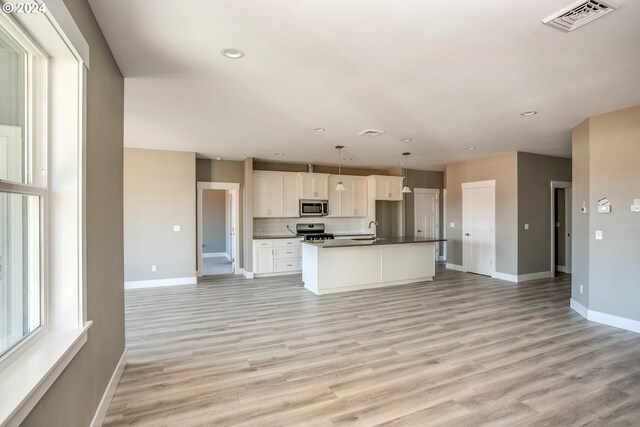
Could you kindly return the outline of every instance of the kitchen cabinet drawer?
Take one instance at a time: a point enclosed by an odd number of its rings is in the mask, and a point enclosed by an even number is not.
[[[274,242],[274,246],[275,248],[284,247],[289,247],[287,248],[296,247],[301,247],[301,238],[293,238],[291,239],[275,239]]]
[[[254,247],[255,248],[273,248],[274,246],[274,241],[269,239],[258,239],[253,241]]]
[[[294,259],[286,260],[274,260],[274,272],[284,272],[297,271],[301,270],[301,259]]]
[[[301,248],[297,247],[299,248],[276,248],[274,251],[274,259],[300,258],[301,258]]]

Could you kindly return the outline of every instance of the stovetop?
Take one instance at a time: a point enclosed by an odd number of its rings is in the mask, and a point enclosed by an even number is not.
[[[325,225],[322,223],[310,223],[308,224],[296,224],[296,231],[298,235],[304,237],[305,240],[326,240],[333,239],[334,235],[331,233],[325,233]]]

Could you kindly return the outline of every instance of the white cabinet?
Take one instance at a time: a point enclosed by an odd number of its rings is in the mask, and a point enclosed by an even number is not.
[[[403,177],[391,176],[381,176],[375,175],[368,177],[369,186],[372,186],[375,200],[383,200],[402,201],[403,199],[402,191],[403,185]]]
[[[297,174],[293,173],[274,172],[264,171],[255,171],[253,175],[253,199],[254,217],[261,218],[294,217],[298,217],[298,179]]]
[[[299,173],[300,185],[300,199],[315,199],[324,200],[328,199],[329,194],[328,187],[329,174],[305,173]]]
[[[301,272],[301,238],[291,238],[289,239],[253,239],[253,272],[258,275],[265,274],[269,274],[274,275]]]
[[[335,187],[340,180],[339,175],[331,175],[329,178],[329,216],[338,217],[365,217],[367,214],[367,183],[365,177],[343,175],[342,180],[345,187],[345,191],[335,191]]]

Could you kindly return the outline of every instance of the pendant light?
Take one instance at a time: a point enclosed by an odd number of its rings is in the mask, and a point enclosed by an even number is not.
[[[410,154],[409,152],[405,152],[401,154],[405,157],[404,165],[405,167],[405,175],[404,179],[405,181],[405,185],[402,190],[402,193],[411,193],[411,190],[408,185],[408,163],[407,159]]]
[[[345,147],[341,145],[339,145],[335,147],[338,151],[339,159],[339,177],[340,175],[339,181],[336,186],[335,191],[345,191],[346,189],[342,181],[341,166],[341,150]]]

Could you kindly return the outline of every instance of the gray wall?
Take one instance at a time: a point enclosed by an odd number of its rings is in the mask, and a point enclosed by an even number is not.
[[[589,307],[589,246],[590,240],[589,213],[585,214],[580,213],[583,202],[590,208],[589,202],[590,198],[590,137],[589,118],[573,129],[572,134],[572,159],[573,163],[572,192],[572,298],[585,307]],[[581,284],[584,288],[584,293],[578,292]]]
[[[578,266],[581,271],[588,267],[589,274],[588,295],[588,309],[640,321],[640,237],[640,213],[632,213],[629,208],[634,199],[640,199],[640,169],[637,164],[640,157],[640,106],[626,109],[592,117],[585,123],[588,128],[588,199],[579,198],[574,192],[574,221],[578,219],[582,221],[580,241],[589,247],[588,264],[584,265],[584,257],[574,258],[574,266]],[[612,206],[610,214],[597,214],[597,200],[604,197],[610,200]],[[583,199],[587,201],[588,214],[578,214]],[[584,134],[583,139],[574,140],[574,153],[584,143]],[[574,276],[573,297],[580,295],[575,288],[581,278]],[[603,240],[594,240],[595,230],[603,230]],[[582,195],[585,191],[585,177],[578,183]],[[583,225],[586,217],[589,221],[588,228]],[[583,155],[579,160],[586,161]],[[574,248],[578,245],[574,240]]]
[[[94,322],[88,333],[88,341],[24,421],[23,426],[50,426],[85,427],[89,425],[116,366],[124,350],[124,317],[122,212],[123,194],[123,127],[124,93],[123,79],[87,2],[83,0],[65,0],[66,5],[90,46],[91,66],[87,73],[86,183],[86,301],[88,319]]]
[[[244,187],[242,194],[244,208],[241,214],[243,224],[244,236],[245,237],[240,239],[241,245],[240,252],[243,257],[244,270],[251,272],[253,269],[253,252],[252,248],[253,230],[253,158],[249,157],[243,161]]]
[[[217,253],[226,252],[226,192],[225,190],[203,190],[202,197],[202,235],[203,253]]]
[[[126,148],[124,158],[124,233],[125,281],[134,281],[192,277],[196,277],[196,166],[195,153],[172,151]],[[173,225],[179,225],[182,229],[178,232],[173,231]],[[157,266],[157,272],[150,271],[152,264]]]
[[[443,209],[444,205],[443,200],[444,176],[444,172],[430,171],[425,171],[408,169],[407,174],[407,182],[412,191],[416,188],[440,189],[439,204],[439,237],[442,237],[443,223]],[[405,195],[405,235],[414,236],[414,192]]]
[[[518,199],[517,203],[518,221],[518,275],[548,271],[552,270],[551,261],[551,181],[571,181],[571,159],[517,152],[517,165]],[[524,224],[529,224],[529,230],[524,230]]]
[[[518,237],[517,216],[518,193],[517,178],[517,153],[513,152],[471,161],[447,165],[446,172],[447,204],[447,263],[462,265],[462,183],[489,180],[496,180],[496,261],[496,271],[508,274],[517,274],[517,241]],[[454,228],[449,227],[450,222],[456,223]]]

